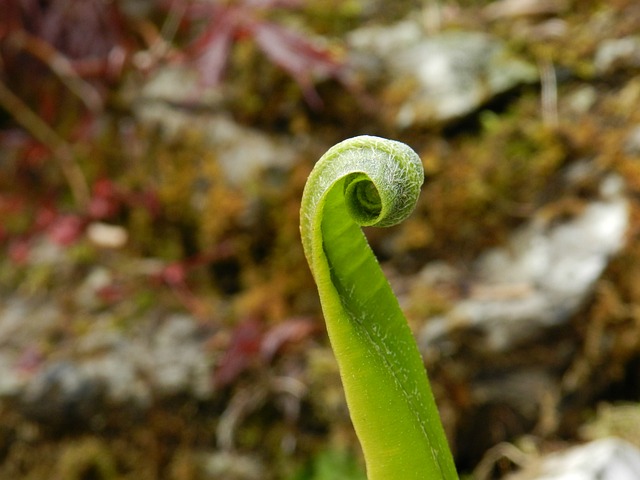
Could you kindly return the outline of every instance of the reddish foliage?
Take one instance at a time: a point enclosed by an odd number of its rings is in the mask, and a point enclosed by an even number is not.
[[[286,345],[292,343],[298,343],[308,337],[318,329],[317,323],[309,318],[291,318],[277,325],[268,331],[264,336],[261,346],[261,356],[267,361],[271,361],[276,354]]]
[[[38,169],[42,167],[43,165],[51,155],[50,151],[45,146],[30,139],[25,139],[23,146],[23,150],[22,161],[20,167],[25,168]]]
[[[185,266],[183,263],[174,262],[169,264],[162,269],[161,274],[161,278],[167,285],[175,287],[181,286],[185,284],[187,274]]]
[[[109,305],[114,304],[121,301],[125,299],[130,292],[122,285],[114,282],[108,285],[99,288],[96,293],[97,297],[104,303]]]
[[[12,262],[17,265],[21,265],[25,264],[28,260],[31,249],[30,245],[28,240],[24,238],[15,238],[10,241],[8,248],[8,255]]]
[[[140,62],[129,61],[139,52],[153,57],[149,65],[156,66],[159,60],[177,56],[196,65],[204,84],[209,85],[220,82],[235,42],[244,39],[254,42],[267,58],[290,74],[300,86],[309,104],[319,108],[321,100],[314,88],[314,81],[320,77],[330,77],[345,82],[345,64],[332,50],[310,39],[305,34],[267,19],[274,9],[293,9],[302,6],[301,0],[240,0],[233,2],[218,0],[165,0],[150,7],[156,15],[169,4],[169,20],[176,17],[192,40],[184,53],[169,45],[149,19],[129,19],[120,8],[121,3],[98,0],[7,0],[2,3],[0,18],[0,84],[8,88],[2,106],[9,110],[18,124],[33,136],[24,135],[13,150],[17,154],[15,177],[29,189],[40,187],[39,180],[47,181],[42,171],[53,158],[63,158],[58,163],[75,199],[84,210],[78,214],[96,220],[112,219],[125,207],[143,206],[154,218],[161,214],[157,196],[152,192],[137,194],[105,191],[105,186],[96,186],[90,195],[80,167],[73,176],[75,146],[94,140],[102,124],[99,120],[108,94],[127,68],[140,68]],[[16,142],[16,135],[0,131],[0,142]],[[15,95],[16,108],[8,109],[6,95]],[[154,49],[153,38],[167,48]],[[156,31],[155,35],[144,35],[150,31]]]
[[[36,212],[35,219],[33,227],[36,231],[42,231],[50,227],[54,222],[59,214],[56,208],[51,203],[47,202],[39,206]]]
[[[262,322],[255,318],[249,318],[237,326],[232,335],[229,346],[217,368],[214,379],[217,386],[223,386],[233,382],[241,374],[257,364],[262,364],[271,362],[279,351],[286,345],[292,343],[298,343],[309,337],[317,328],[317,324],[308,318],[296,318],[285,320],[265,332]]]
[[[258,358],[262,337],[262,324],[257,318],[249,318],[238,325],[233,332],[229,347],[219,364],[214,376],[215,384],[220,387],[230,384]]]
[[[116,187],[111,179],[103,178],[96,181],[93,186],[92,193],[87,210],[90,217],[97,220],[102,220],[114,217],[119,212],[121,205],[121,199]]]
[[[23,214],[26,208],[27,204],[26,199],[18,195],[6,194],[0,194],[0,215],[5,221],[8,216],[19,215]]]
[[[320,77],[329,77],[334,78],[346,84],[345,65],[342,59],[337,57],[331,50],[311,40],[302,33],[264,19],[265,9],[297,7],[300,2],[271,0],[261,1],[246,0],[232,4],[193,2],[187,8],[187,13],[193,21],[203,18],[212,18],[203,32],[193,43],[187,53],[189,58],[193,58],[205,85],[214,85],[221,81],[233,45],[238,39],[251,38],[271,61],[292,76],[302,89],[308,103],[316,108],[321,106],[321,100],[313,86],[314,79]]]
[[[48,235],[51,241],[61,246],[68,246],[74,243],[83,235],[86,225],[86,221],[78,215],[66,214],[68,215],[62,215],[55,219],[47,229]]]
[[[46,2],[35,0],[7,0],[3,5],[4,22],[0,27],[0,39],[5,40],[9,48],[4,49],[3,54],[10,59],[24,51],[44,63],[54,62],[58,54],[70,63],[74,74],[83,77],[91,76],[104,78],[112,78],[120,73],[124,63],[122,53],[131,43],[126,32],[126,22],[119,10],[117,2],[106,2],[99,0],[53,0]]]
[[[149,190],[127,191],[112,178],[86,179],[86,194],[75,210],[69,210],[66,192],[51,180],[47,166],[61,153],[68,153],[67,163],[77,163],[82,178],[84,166],[77,161],[102,146],[95,143],[105,124],[101,116],[107,95],[126,69],[141,68],[129,59],[153,44],[142,45],[145,38],[139,21],[130,21],[118,7],[122,3],[99,0],[2,0],[0,8],[0,83],[19,99],[22,117],[37,117],[37,121],[23,122],[15,111],[5,108],[14,117],[2,118],[0,141],[11,153],[16,162],[6,162],[8,175],[0,175],[0,188],[11,187],[12,195],[0,194],[0,240],[10,259],[18,264],[28,262],[32,246],[43,238],[62,246],[72,245],[84,236],[87,225],[95,221],[116,221],[127,216],[127,210],[143,209],[155,220],[162,219],[162,205],[156,192]],[[294,9],[303,3],[299,0],[240,0],[233,2],[217,0],[171,0],[171,12],[177,11],[192,42],[180,58],[197,66],[204,84],[221,82],[231,52],[237,41],[252,41],[268,59],[288,73],[301,87],[309,104],[317,107],[322,104],[313,84],[318,77],[330,77],[344,81],[344,63],[334,52],[299,32],[268,19],[271,9]],[[233,243],[226,241],[210,250],[166,266],[154,279],[159,284],[169,287],[190,310],[202,310],[190,289],[189,278],[191,270],[235,255]],[[272,332],[264,354],[269,359],[287,342],[304,334],[304,326]],[[170,44],[153,61],[161,60],[177,53]],[[120,292],[105,288],[104,299],[117,298]],[[111,171],[99,165],[92,172]],[[156,28],[145,18],[145,27]],[[162,7],[159,1],[152,9]]]

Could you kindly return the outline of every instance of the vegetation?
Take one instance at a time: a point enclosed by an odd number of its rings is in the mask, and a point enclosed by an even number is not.
[[[341,142],[328,151],[317,163],[307,182],[301,206],[301,232],[306,255],[317,284],[330,339],[337,358],[353,422],[364,451],[369,480],[377,480],[393,478],[414,479],[434,478],[453,479],[457,476],[420,354],[396,299],[361,231],[360,226],[389,226],[400,222],[410,214],[417,200],[424,177],[420,157],[405,144],[375,137],[361,136]]]
[[[640,191],[639,147],[631,141],[640,121],[638,67],[622,64],[604,75],[593,67],[598,48],[604,41],[636,34],[640,13],[634,0],[566,2],[566,9],[498,18],[485,16],[484,1],[436,2],[381,2],[323,0],[107,2],[99,0],[3,1],[0,22],[0,318],[16,298],[54,318],[45,335],[25,340],[18,334],[0,348],[24,381],[38,375],[49,363],[75,356],[79,339],[103,322],[109,335],[124,339],[145,325],[151,331],[168,311],[197,319],[199,336],[210,360],[211,396],[197,399],[184,393],[157,396],[144,406],[113,403],[95,392],[94,410],[67,405],[46,422],[37,407],[11,395],[0,400],[0,478],[64,478],[172,479],[240,478],[320,480],[364,478],[364,461],[352,428],[337,367],[326,339],[318,299],[299,239],[300,198],[314,162],[329,145],[364,132],[404,141],[419,153],[427,178],[412,217],[388,229],[364,229],[369,243],[398,292],[412,330],[470,293],[472,259],[487,248],[498,244],[539,209],[558,222],[579,212],[597,191],[596,178],[613,171],[623,177],[632,215],[627,247],[610,264],[591,297],[573,321],[549,340],[488,357],[472,348],[426,357],[432,389],[460,472],[472,472],[495,445],[525,439],[528,453],[584,438],[582,425],[600,415],[597,403],[637,402],[640,341],[640,257],[638,199]],[[489,31],[543,70],[554,66],[556,102],[541,102],[541,85],[526,86],[445,127],[418,126],[400,130],[388,121],[397,95],[376,80],[355,76],[345,35],[358,26],[391,24],[411,12],[433,32],[447,28]],[[240,184],[228,181],[218,149],[199,128],[207,117],[220,114],[238,126],[296,146],[293,163],[257,171],[258,180]],[[175,137],[138,118],[142,90],[157,73],[171,66],[197,73],[193,96],[168,104],[173,115],[192,115],[190,127]],[[508,402],[489,402],[477,392],[487,376],[473,368],[482,362],[497,375],[514,365],[544,369],[554,381],[543,403],[521,411]],[[440,260],[455,263],[465,275],[437,288],[415,281],[423,265]],[[596,174],[570,190],[562,186],[564,172],[585,159]],[[492,479],[514,470],[514,461],[500,455],[488,469]],[[205,469],[231,463],[244,469],[215,475]],[[460,341],[473,346],[473,333]],[[23,317],[35,326],[41,317]]]

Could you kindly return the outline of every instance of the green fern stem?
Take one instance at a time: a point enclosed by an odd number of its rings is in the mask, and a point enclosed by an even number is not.
[[[423,166],[417,154],[405,144],[372,136],[360,136],[336,144],[319,160],[310,175],[303,194],[301,212],[301,235],[306,256],[317,285],[331,344],[338,362],[352,421],[362,447],[369,480],[457,479],[456,471],[422,360],[412,333],[393,293],[360,227],[393,225],[405,219],[414,209],[424,178]]]

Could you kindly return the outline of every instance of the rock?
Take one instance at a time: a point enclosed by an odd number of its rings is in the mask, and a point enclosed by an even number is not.
[[[202,454],[199,462],[203,473],[207,475],[207,478],[222,478],[232,480],[256,480],[264,478],[265,467],[260,460],[252,456],[223,451],[209,454]]]
[[[76,332],[72,342],[62,341],[56,348],[55,355],[47,356],[37,346],[48,338],[52,338],[64,323],[63,310],[54,303],[13,299],[0,310],[0,343],[11,346],[0,350],[0,398],[13,397],[28,415],[45,422],[86,421],[106,404],[114,406],[125,405],[133,409],[146,407],[154,400],[184,394],[194,398],[209,398],[213,392],[210,359],[204,344],[206,339],[197,320],[186,315],[166,314],[161,320],[152,315],[145,316],[133,329],[124,329],[108,314],[93,313],[90,328]],[[101,270],[95,270],[85,285],[101,279],[103,274]]]
[[[194,318],[184,315],[171,315],[149,338],[148,348],[149,352],[140,352],[144,357],[148,356],[151,360],[145,373],[152,376],[155,391],[162,395],[174,395],[179,393],[188,392],[196,398],[206,398],[212,393],[212,385],[209,359],[202,342],[202,336],[197,323]]]
[[[129,236],[128,231],[123,227],[102,222],[91,222],[87,227],[86,233],[89,240],[95,245],[102,248],[115,249],[122,248],[127,243]]]
[[[582,115],[588,112],[593,107],[596,102],[598,97],[598,93],[596,88],[590,85],[584,85],[579,88],[567,96],[567,104],[569,108],[573,113]]]
[[[566,0],[498,0],[491,3],[483,8],[483,13],[487,19],[493,20],[505,18],[509,18],[525,16],[537,16],[556,15],[568,9],[569,5]]]
[[[352,51],[355,61],[367,59],[373,60],[377,60],[382,63],[390,60],[392,56],[400,50],[404,50],[420,42],[425,35],[419,23],[412,19],[406,19],[391,25],[375,25],[363,27],[350,32],[347,37],[347,42]]]
[[[23,411],[32,418],[57,425],[73,424],[88,421],[95,412],[100,410],[102,404],[104,384],[96,381],[84,374],[76,364],[70,361],[63,360],[54,362],[44,367],[34,379],[27,384],[21,399]]]
[[[490,351],[508,350],[523,342],[531,339],[547,328],[563,324],[583,303],[607,265],[608,259],[622,249],[629,220],[628,204],[622,194],[622,179],[612,174],[602,180],[600,187],[600,198],[587,204],[579,215],[558,225],[551,225],[541,214],[514,233],[506,245],[486,252],[477,259],[474,269],[476,279],[470,289],[471,295],[455,304],[449,312],[428,322],[420,333],[420,342],[426,350],[435,345],[449,345],[446,340],[450,332],[469,330],[481,334],[476,342]],[[573,175],[581,175],[576,170]]]
[[[158,68],[140,90],[136,89],[137,96],[134,101],[134,106],[143,107],[148,103],[162,103],[170,105],[177,109],[200,108],[206,108],[210,110],[221,107],[222,93],[221,88],[211,87],[205,88],[201,84],[197,73],[194,69],[179,65],[169,65],[163,68]]]
[[[636,125],[630,129],[625,140],[623,149],[625,153],[629,155],[640,156],[640,125]]]
[[[386,71],[387,96],[400,96],[394,120],[398,127],[426,126],[443,124],[466,116],[497,96],[523,84],[537,81],[538,73],[535,67],[512,54],[503,42],[482,32],[444,32],[431,36],[426,35],[415,22],[408,20],[389,27],[369,27],[352,32],[349,39],[357,64]]]
[[[134,110],[139,121],[146,125],[159,126],[168,138],[174,138],[188,131],[202,137],[210,147],[230,184],[238,186],[257,180],[263,171],[270,168],[288,169],[296,161],[296,152],[288,138],[268,135],[256,129],[240,125],[232,119],[230,115],[222,112],[216,107],[219,102],[220,90],[212,89],[203,89],[198,85],[194,72],[183,68],[170,67],[161,71],[144,87],[134,103]]]
[[[19,397],[30,380],[33,371],[40,368],[41,357],[38,339],[46,337],[54,332],[59,321],[59,312],[47,307],[45,303],[33,299],[27,300],[15,296],[0,303],[0,344],[4,346],[0,350],[0,397]]]
[[[83,282],[76,287],[76,300],[77,304],[88,310],[100,308],[103,303],[100,297],[100,291],[110,286],[114,281],[113,274],[108,268],[101,266],[96,266],[86,275]]]
[[[544,457],[533,465],[516,474],[507,476],[504,480],[635,480],[640,478],[640,450],[628,443],[616,438],[606,438],[583,445],[571,448],[564,452],[552,454]]]
[[[5,370],[8,372],[0,374],[0,398],[4,398],[17,396],[21,392],[24,382],[20,373],[17,369],[2,368],[1,370]],[[0,365],[11,365],[11,363],[16,361],[15,356],[8,352],[2,351],[0,354]]]
[[[640,67],[640,36],[629,36],[618,39],[612,39],[603,41],[599,46],[596,52],[594,62],[596,72],[602,75],[611,73],[619,69],[635,69]]]

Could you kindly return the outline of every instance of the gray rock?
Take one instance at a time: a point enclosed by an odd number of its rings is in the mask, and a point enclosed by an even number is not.
[[[628,443],[616,438],[606,438],[583,445],[571,448],[564,452],[549,455],[519,473],[506,477],[505,480],[635,480],[640,478],[640,450]]]
[[[296,161],[296,152],[288,138],[268,135],[256,129],[240,125],[219,108],[221,89],[203,89],[198,83],[194,72],[184,68],[168,67],[160,71],[144,87],[134,103],[134,111],[139,121],[144,124],[160,127],[168,138],[174,138],[187,132],[199,135],[207,142],[230,183],[237,186],[257,180],[262,172],[267,168],[287,169]]]
[[[512,54],[503,42],[482,32],[445,32],[431,36],[426,35],[415,21],[407,20],[388,27],[369,27],[353,32],[348,38],[358,64],[387,72],[385,81],[389,89],[393,90],[395,85],[405,85],[406,94],[399,105],[394,122],[401,128],[423,125],[437,125],[466,116],[497,96],[519,85],[537,81],[538,73],[534,66]]]
[[[556,15],[565,11],[569,8],[569,3],[565,0],[498,0],[492,2],[483,9],[483,13],[486,18],[492,20],[528,16],[539,16]]]
[[[393,55],[399,51],[403,51],[418,43],[424,38],[425,34],[419,23],[412,19],[407,19],[391,25],[375,25],[363,27],[350,32],[347,37],[347,42],[351,49],[356,60],[361,60],[370,55],[381,62],[385,62],[391,59]]]
[[[595,55],[594,64],[596,71],[600,74],[608,74],[618,69],[631,68],[640,68],[640,36],[635,35],[616,39],[605,40],[601,43],[598,48]]]
[[[137,96],[134,100],[134,105],[144,108],[146,103],[162,103],[171,105],[177,108],[207,108],[211,110],[221,108],[222,94],[220,87],[205,87],[200,84],[198,74],[194,69],[178,65],[169,65],[163,68],[158,68],[140,90],[136,89]]]
[[[103,398],[104,384],[93,379],[87,375],[73,362],[65,360],[51,362],[47,365],[27,384],[21,397],[21,403],[24,411],[30,416],[44,422],[62,425],[90,419],[93,414],[101,408]]]
[[[142,352],[145,358],[149,358],[150,362],[145,373],[152,376],[155,391],[162,395],[170,395],[184,392],[188,392],[196,398],[206,398],[212,393],[211,370],[211,364],[202,342],[202,336],[197,323],[194,318],[184,315],[171,315],[149,339],[148,352]]]
[[[55,331],[60,321],[60,312],[43,302],[35,300],[28,300],[16,296],[0,302],[0,397],[19,397],[29,382],[33,371],[40,368],[42,354],[39,347],[39,340],[47,338]]]
[[[624,142],[624,152],[630,155],[640,156],[640,125],[636,125],[630,129]]]
[[[231,480],[255,480],[264,478],[265,467],[259,459],[248,455],[243,455],[236,453],[222,451],[208,454],[203,454],[199,460],[202,471],[210,478],[223,478]]]
[[[417,81],[417,88],[399,109],[396,120],[400,127],[437,122],[444,122],[465,116],[496,96],[507,91],[524,82],[532,82],[537,80],[537,72],[535,68],[524,62],[513,57],[501,42],[482,33],[453,32],[442,34],[433,38],[427,38],[406,51],[397,53],[391,61],[392,68],[400,74],[409,75]]]
[[[144,316],[133,329],[124,329],[108,314],[97,313],[92,316],[91,327],[84,332],[76,332],[73,341],[61,341],[52,356],[40,351],[37,347],[65,324],[64,310],[53,301],[37,301],[15,297],[0,308],[0,383],[0,398],[12,398],[22,405],[26,413],[43,421],[86,420],[101,409],[104,404],[143,408],[154,400],[174,395],[185,394],[195,398],[209,398],[213,392],[211,377],[211,360],[204,343],[206,339],[197,320],[186,315],[168,314],[161,318],[151,315]]]
[[[586,205],[581,213],[568,221],[551,226],[542,214],[513,234],[507,245],[485,252],[475,264],[476,280],[471,287],[471,295],[458,302],[447,314],[429,320],[420,334],[421,345],[426,349],[434,345],[453,347],[446,340],[451,331],[467,329],[482,333],[483,346],[491,351],[508,350],[550,327],[562,324],[581,306],[607,265],[608,259],[622,248],[629,220],[628,204],[622,194],[622,179],[612,174],[603,180],[600,186],[600,198]]]
[[[567,104],[570,110],[577,114],[585,114],[594,106],[598,98],[598,93],[596,88],[590,85],[584,85],[566,96]]]

